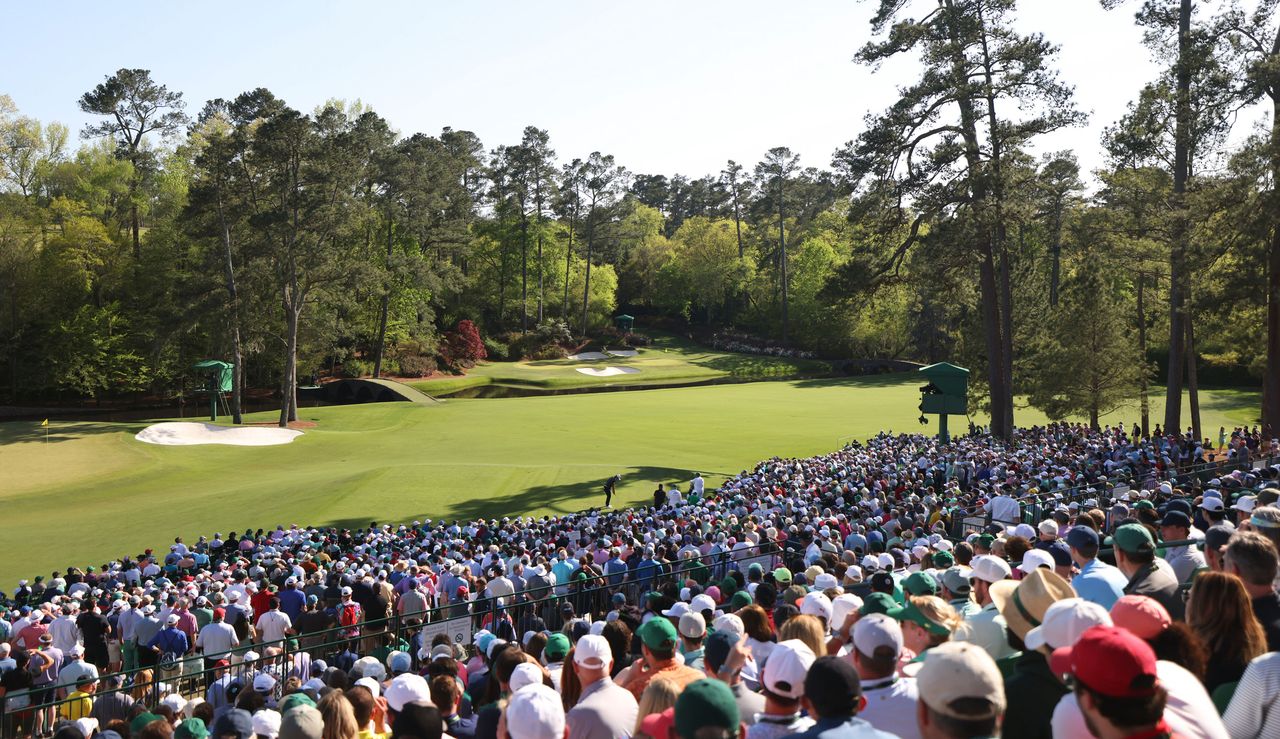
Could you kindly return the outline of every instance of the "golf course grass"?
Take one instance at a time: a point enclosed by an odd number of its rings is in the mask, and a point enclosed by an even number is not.
[[[0,423],[0,587],[10,590],[17,579],[74,565],[84,566],[150,547],[164,550],[177,534],[192,542],[198,535],[297,524],[364,526],[369,523],[573,511],[601,504],[600,483],[615,472],[624,474],[615,506],[647,502],[656,482],[684,481],[700,470],[712,485],[768,457],[813,455],[883,430],[918,432],[919,377],[909,373],[868,378],[800,380],[626,392],[483,400],[451,400],[433,406],[393,403],[303,408],[300,418],[318,424],[289,445],[266,447],[199,446],[167,447],[140,443],[133,436],[149,423],[54,422],[47,437],[38,423]],[[1257,416],[1258,392],[1209,389],[1201,393],[1205,435],[1216,435],[1217,427],[1252,423]],[[1016,421],[1025,426],[1046,420],[1034,410],[1020,409]],[[1151,418],[1162,419],[1162,390],[1153,387]],[[1103,420],[1133,422],[1137,408],[1125,408]],[[247,420],[268,422],[276,414],[263,412]],[[952,418],[952,430],[963,431],[965,418]]]
[[[507,362],[484,362],[460,376],[448,376],[408,382],[412,387],[435,397],[467,388],[491,384],[546,389],[565,389],[590,387],[662,385],[724,379],[769,379],[824,375],[831,372],[831,363],[819,360],[794,359],[715,351],[672,334],[654,334],[652,346],[640,348],[638,356],[581,361],[572,359]],[[638,372],[607,377],[596,377],[578,372],[577,367],[602,369],[607,367],[635,368]]]

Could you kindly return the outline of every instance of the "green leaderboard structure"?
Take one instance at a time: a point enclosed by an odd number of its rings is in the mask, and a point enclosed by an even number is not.
[[[920,388],[922,399],[919,408],[922,414],[920,420],[922,424],[927,423],[924,413],[939,415],[938,438],[942,443],[949,442],[948,415],[967,415],[967,386],[970,373],[968,369],[945,362],[941,362],[923,367],[918,370],[929,382]]]
[[[205,377],[206,381],[201,391],[208,393],[210,408],[210,421],[217,421],[218,405],[220,401],[223,405],[225,410],[225,400],[221,395],[232,391],[233,383],[233,364],[218,360],[204,360],[193,365],[192,369]]]

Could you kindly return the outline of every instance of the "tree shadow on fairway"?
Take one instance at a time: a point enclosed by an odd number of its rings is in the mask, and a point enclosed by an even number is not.
[[[846,387],[851,389],[864,388],[895,388],[901,386],[913,384],[918,387],[924,384],[924,379],[911,373],[888,373],[884,374],[839,377],[816,378],[797,380],[791,383],[795,388],[808,389],[838,387]]]
[[[144,423],[132,424],[77,421],[73,422],[63,422],[51,421],[49,427],[44,427],[38,422],[9,422],[0,424],[0,446],[22,442],[59,443],[104,434],[126,432],[134,435],[148,424]]]
[[[318,525],[352,529],[367,528],[372,520],[382,523],[406,523],[416,520],[468,521],[484,518],[514,517],[538,513],[562,514],[579,512],[602,507],[604,503],[603,486],[605,477],[598,480],[538,486],[507,494],[484,497],[468,497],[468,490],[456,491],[457,501],[445,510],[422,510],[409,499],[400,509],[382,511],[376,516],[335,520]],[[644,498],[637,499],[621,490],[614,497],[615,509],[629,505],[646,506],[651,500],[648,495],[658,483],[678,482],[683,490],[695,471],[708,475],[729,476],[738,472],[722,472],[705,469],[698,470],[648,466],[618,467],[617,472],[623,475],[623,485],[628,486],[643,480]]]

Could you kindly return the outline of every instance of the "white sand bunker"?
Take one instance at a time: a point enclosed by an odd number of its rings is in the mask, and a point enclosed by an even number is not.
[[[624,374],[631,374],[640,373],[639,369],[631,367],[611,367],[613,366],[600,369],[596,368],[576,368],[579,373],[597,377],[603,377],[614,376]]]
[[[578,354],[569,355],[568,359],[576,361],[593,361],[606,359],[608,358],[606,354],[599,352],[583,352]]]
[[[636,357],[640,353],[634,349],[619,349],[617,350],[607,350],[608,354],[614,357]]]
[[[164,422],[149,426],[138,433],[135,438],[142,442],[161,445],[192,445],[215,444],[247,446],[264,446],[290,443],[304,432],[296,430],[270,427],[245,426],[237,427],[219,426],[207,423],[187,422]]]

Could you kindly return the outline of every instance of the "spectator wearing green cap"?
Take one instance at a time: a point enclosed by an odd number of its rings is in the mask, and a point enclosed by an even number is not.
[[[568,637],[562,633],[555,633],[549,637],[542,653],[543,662],[557,691],[560,690],[563,667],[563,663],[570,649],[570,643]]]
[[[674,712],[674,726],[676,735],[683,739],[730,739],[745,735],[746,728],[741,722],[738,708],[730,689],[721,681],[710,679],[702,679],[689,684],[681,693],[676,702]]]
[[[1157,561],[1155,540],[1149,530],[1140,524],[1126,524],[1117,528],[1113,536],[1116,564],[1129,581],[1124,590],[1125,594],[1142,595],[1150,597],[1163,605],[1174,620],[1183,620],[1184,605],[1178,580],[1172,569],[1162,560]]]
[[[654,618],[643,624],[636,632],[641,641],[642,657],[617,676],[616,683],[630,691],[638,701],[650,681],[656,677],[672,680],[679,689],[704,677],[702,672],[686,666],[679,661],[676,654],[679,640],[675,627],[666,618]]]
[[[901,622],[905,648],[917,655],[913,661],[917,665],[905,667],[903,673],[913,675],[918,669],[918,664],[930,649],[950,640],[953,633],[963,622],[955,610],[947,602],[936,596],[909,596],[904,604],[884,614]]]

